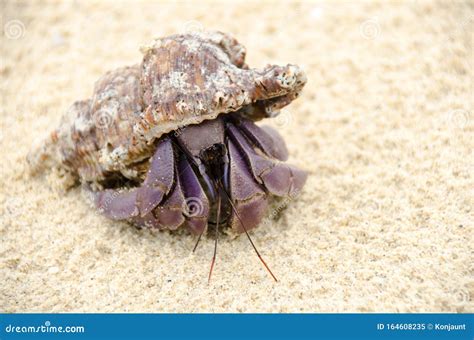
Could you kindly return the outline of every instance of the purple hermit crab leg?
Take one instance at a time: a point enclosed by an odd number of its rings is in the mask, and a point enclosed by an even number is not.
[[[151,161],[150,168],[143,183],[137,192],[137,206],[141,216],[144,216],[153,210],[163,199],[164,195],[168,194],[173,184],[174,174],[174,156],[171,142],[168,138],[164,138],[158,145]]]
[[[185,220],[183,213],[183,205],[185,204],[185,200],[180,183],[179,177],[175,171],[176,178],[175,179],[175,184],[171,192],[167,198],[165,198],[163,202],[154,208],[154,210],[142,217],[138,216],[131,220],[138,225],[144,225],[153,228],[175,230],[183,224]]]
[[[283,139],[277,131],[272,128],[268,126],[259,127],[251,121],[246,119],[239,119],[236,125],[252,142],[256,146],[261,149],[264,153],[271,157],[275,158],[281,161],[286,161],[288,158],[288,150],[285,143]]]
[[[267,195],[260,187],[253,176],[249,171],[248,166],[236,147],[233,142],[229,138],[228,143],[229,158],[230,156],[229,172],[230,196],[236,208],[237,213],[242,217],[243,222],[247,227],[248,230],[255,228],[264,217],[267,207]],[[244,231],[238,221],[232,217],[230,224],[234,230],[242,232]]]
[[[244,154],[250,166],[256,180],[264,184],[266,189],[271,193],[278,196],[291,196],[297,194],[304,184],[306,180],[307,176],[306,172],[287,164],[276,162],[269,158],[266,158],[256,153],[248,142],[236,127],[230,124],[228,128],[229,134]]]
[[[100,212],[107,217],[114,220],[121,220],[130,218],[139,215],[139,211],[136,205],[137,190],[133,189],[128,191],[126,190],[120,191],[118,190],[108,189],[101,191],[94,192],[87,188],[86,189],[93,198],[95,205]]]
[[[164,195],[168,192],[172,185],[173,181],[174,166],[173,155],[171,144],[168,139],[165,139],[159,143],[152,160],[148,174],[142,186],[138,188],[129,190],[122,190],[108,189],[101,191],[91,192],[96,206],[104,215],[112,219],[117,220],[128,219],[139,215],[143,217],[149,213],[155,207],[160,203]]]
[[[140,228],[145,227],[152,229],[161,229],[163,228],[159,223],[152,212],[144,216],[143,217],[139,215],[131,218],[129,221],[133,223],[136,227]]]
[[[183,207],[185,213],[188,226],[193,233],[198,234],[203,233],[206,228],[209,214],[209,201],[192,167],[184,155],[181,154],[178,169],[181,183],[185,199],[185,203]]]
[[[183,191],[178,174],[176,177],[176,182],[172,192],[169,197],[165,200],[163,204],[158,205],[153,212],[160,225],[166,228],[171,230],[175,230],[185,222],[185,219],[183,213],[183,206],[185,203],[185,198],[183,194]]]
[[[289,170],[287,169],[285,165],[277,167],[275,162],[268,158],[265,158],[255,153],[252,148],[236,127],[229,123],[228,131],[231,138],[243,154],[249,164],[254,177],[259,183],[264,184],[266,189],[271,193],[279,196],[283,196],[287,195],[291,186]],[[271,177],[263,179],[265,175]]]

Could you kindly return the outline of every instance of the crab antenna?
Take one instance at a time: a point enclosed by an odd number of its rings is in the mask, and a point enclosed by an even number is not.
[[[221,197],[222,196],[218,195],[217,206],[217,219],[215,231],[215,237],[214,252],[212,260],[209,274],[208,279],[208,285],[210,282],[211,278],[216,258],[217,253],[218,235],[219,224],[220,220],[221,204]]]
[[[226,189],[221,185],[220,185],[221,187],[225,193],[231,206],[233,211],[237,217],[246,235],[250,242],[258,257],[264,266],[275,281],[275,282],[279,282],[278,281],[276,277],[272,272],[260,254],[252,240],[248,232],[233,203]]]
[[[201,238],[204,232],[204,229],[199,235],[199,236],[194,247],[192,251],[194,253],[197,248],[199,243],[200,243]]]

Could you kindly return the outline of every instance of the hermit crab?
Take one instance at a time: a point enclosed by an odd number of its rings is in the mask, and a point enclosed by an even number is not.
[[[110,71],[96,82],[92,98],[75,102],[63,117],[58,128],[28,154],[27,160],[33,173],[38,173],[45,169],[56,169],[72,184],[81,184],[98,210],[111,219],[128,221],[140,227],[174,230],[184,225],[200,237],[210,226],[215,232],[215,245],[209,278],[216,258],[218,229],[226,226],[237,232],[246,234],[260,259],[272,276],[276,279],[258,252],[247,231],[255,228],[264,217],[271,197],[286,197],[298,193],[308,177],[304,171],[283,162],[289,158],[285,142],[274,129],[257,126],[254,121],[277,115],[280,109],[298,97],[306,82],[305,73],[296,65],[279,66],[269,65],[262,69],[251,69],[244,63],[246,49],[229,35],[219,32],[199,32],[156,39],[142,49],[143,57],[141,64]]]

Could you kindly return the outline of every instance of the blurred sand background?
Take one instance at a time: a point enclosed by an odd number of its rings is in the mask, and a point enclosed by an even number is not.
[[[474,312],[473,219],[474,160],[473,59],[474,8],[473,1],[384,3],[359,2],[329,3],[218,2],[202,4],[127,0],[96,3],[76,1],[54,2],[2,1],[1,73],[0,280],[0,312]],[[296,63],[305,67],[309,81],[302,96],[276,119],[263,122],[277,128],[287,141],[293,163],[307,169],[311,174],[302,194],[272,219],[271,224],[252,232],[253,239],[281,282],[274,283],[259,262],[246,238],[221,237],[212,283],[206,284],[213,247],[213,238],[205,238],[195,254],[190,253],[196,239],[183,231],[179,233],[138,231],[124,223],[112,222],[92,211],[77,188],[65,194],[49,186],[49,177],[27,178],[24,159],[34,140],[43,136],[57,126],[60,116],[74,100],[90,97],[95,80],[107,70],[140,62],[139,47],[155,37],[198,29],[214,29],[231,33],[248,48],[247,63],[254,68],[270,63]]]

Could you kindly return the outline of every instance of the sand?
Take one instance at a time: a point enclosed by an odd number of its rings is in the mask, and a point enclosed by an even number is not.
[[[1,74],[0,283],[0,312],[474,312],[474,282],[473,278],[474,164],[473,54],[474,8],[472,2],[346,3],[209,3],[198,7],[189,2],[173,3],[121,1],[98,4],[68,1],[62,4],[2,1]],[[205,238],[194,255],[191,251],[196,238],[185,232],[176,233],[139,231],[124,223],[112,222],[94,212],[84,200],[78,187],[65,193],[52,185],[52,175],[30,178],[25,170],[25,157],[34,141],[53,129],[64,111],[74,100],[90,96],[94,81],[107,70],[140,61],[139,47],[155,37],[196,29],[216,29],[232,33],[247,47],[249,65],[260,68],[268,63],[297,63],[306,69],[309,81],[302,96],[277,118],[263,122],[278,129],[287,141],[292,163],[308,170],[310,175],[302,194],[290,202],[284,210],[274,206],[271,222],[250,234],[280,281],[275,284],[259,262],[246,237],[221,237],[213,280],[206,284],[213,248],[213,238]]]

